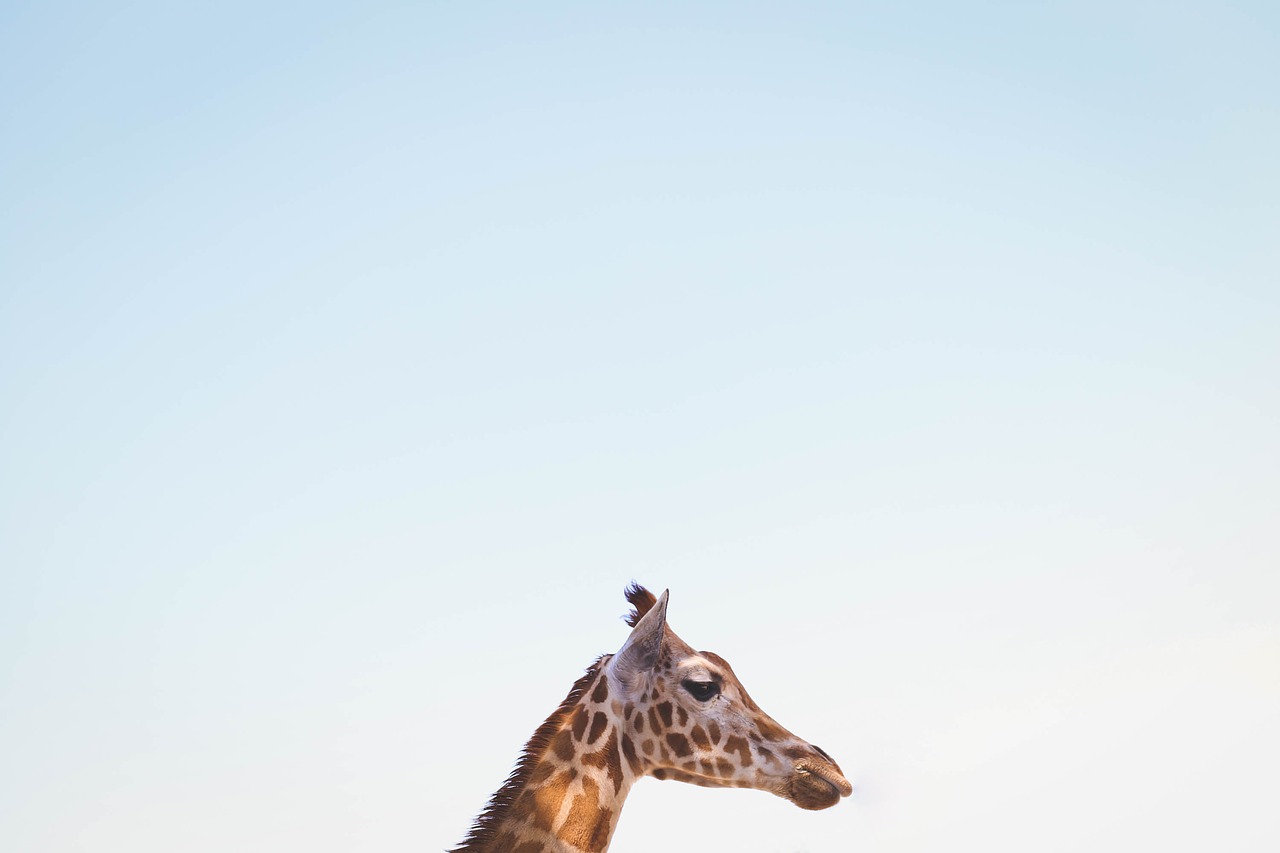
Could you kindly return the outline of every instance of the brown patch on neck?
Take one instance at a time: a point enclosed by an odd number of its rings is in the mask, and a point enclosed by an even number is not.
[[[561,840],[589,853],[598,853],[605,850],[609,843],[614,815],[612,810],[599,806],[599,788],[590,778],[583,778],[583,791],[573,799],[565,824],[560,833]]]
[[[605,655],[595,661],[577,681],[561,704],[537,729],[526,745],[509,777],[492,797],[480,814],[460,846],[450,853],[477,853],[493,849],[501,834],[501,829],[516,803],[568,720],[601,672]],[[562,749],[567,745],[559,744]]]
[[[583,754],[579,759],[584,766],[603,768],[608,779],[612,781],[615,796],[621,793],[622,786],[624,782],[621,753],[618,741],[618,729],[610,729],[607,738],[601,748],[595,752]]]

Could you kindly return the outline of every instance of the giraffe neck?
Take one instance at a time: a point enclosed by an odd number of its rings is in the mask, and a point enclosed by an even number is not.
[[[607,850],[624,801],[640,769],[623,726],[623,705],[609,695],[609,685],[602,658],[580,679],[562,705],[535,733],[512,775],[493,798],[464,843],[455,853],[602,853]]]

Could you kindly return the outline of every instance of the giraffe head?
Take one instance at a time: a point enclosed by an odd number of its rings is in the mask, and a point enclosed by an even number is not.
[[[837,764],[821,749],[801,739],[777,723],[752,700],[726,661],[713,653],[696,651],[675,635],[666,622],[668,592],[657,598],[634,583],[626,594],[634,609],[628,620],[633,629],[625,644],[606,663],[606,676],[624,734],[621,745],[633,772],[710,787],[744,787],[769,791],[807,809],[828,809],[853,790]]]

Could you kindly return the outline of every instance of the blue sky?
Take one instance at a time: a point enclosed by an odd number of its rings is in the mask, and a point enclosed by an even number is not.
[[[440,849],[456,842],[529,735],[589,661],[623,641],[621,588],[632,578],[671,591],[671,624],[692,644],[724,653],[766,710],[840,760],[859,792],[833,811],[810,815],[765,795],[644,782],[633,792],[612,849],[862,850],[1275,849],[1280,697],[1280,383],[1280,168],[1280,14],[1265,3],[879,4],[75,4],[0,9],[0,753],[0,847],[31,850]]]

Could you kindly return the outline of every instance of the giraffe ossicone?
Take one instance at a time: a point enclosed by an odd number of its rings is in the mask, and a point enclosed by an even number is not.
[[[751,788],[771,792],[807,809],[826,809],[853,792],[838,765],[824,751],[784,729],[753,702],[726,661],[713,653],[695,651],[670,630],[666,620],[668,591],[657,597],[634,582],[625,593],[633,608],[628,620],[632,632],[616,654],[600,656],[574,685],[566,699],[534,733],[506,782],[493,796],[456,853],[602,853],[607,850],[629,787],[645,775],[703,786]]]

